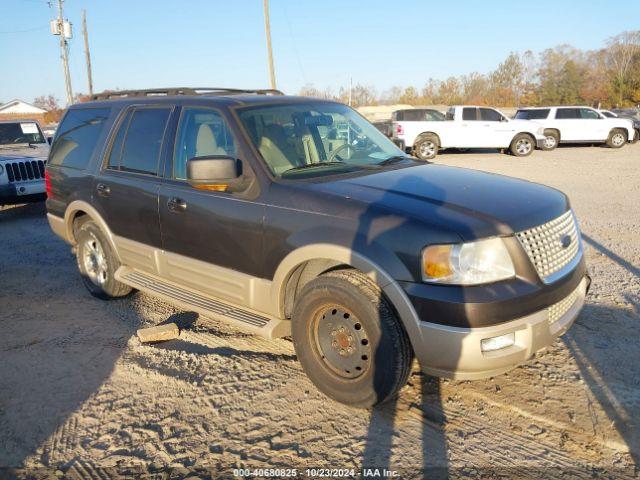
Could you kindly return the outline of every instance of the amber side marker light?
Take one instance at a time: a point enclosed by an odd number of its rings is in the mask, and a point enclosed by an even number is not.
[[[224,184],[205,184],[203,185],[197,185],[193,188],[199,189],[197,190],[214,191],[223,192],[227,191],[228,187],[228,185]]]

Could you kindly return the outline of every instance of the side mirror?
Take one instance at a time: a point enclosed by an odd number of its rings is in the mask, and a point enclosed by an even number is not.
[[[239,187],[242,179],[239,174],[238,161],[232,157],[215,155],[209,156],[196,157],[187,161],[187,180],[190,185],[195,188],[201,190],[222,191],[220,192],[233,191]]]

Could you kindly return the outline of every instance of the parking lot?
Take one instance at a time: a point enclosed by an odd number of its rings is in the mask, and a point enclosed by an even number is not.
[[[219,472],[234,466],[299,468],[388,468],[405,477],[420,477],[424,467],[434,476],[520,475],[554,477],[569,473],[588,479],[595,475],[633,478],[639,473],[640,451],[640,241],[640,147],[640,142],[618,150],[585,146],[568,146],[522,158],[484,151],[441,154],[435,162],[515,176],[559,188],[569,195],[581,225],[586,254],[593,282],[587,305],[568,334],[523,366],[496,378],[473,382],[446,381],[423,376],[416,368],[398,400],[370,411],[351,409],[333,402],[317,391],[301,370],[289,340],[270,341],[237,332],[227,326],[172,307],[140,292],[125,299],[105,302],[92,298],[83,287],[70,249],[50,232],[41,203],[0,210],[0,359],[0,467],[21,467],[20,474],[44,478],[57,470],[80,477],[106,478],[115,472]],[[135,337],[136,329],[171,319],[184,329],[179,339],[151,346],[141,345]]]

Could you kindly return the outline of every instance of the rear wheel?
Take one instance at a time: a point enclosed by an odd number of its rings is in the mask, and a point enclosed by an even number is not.
[[[613,129],[610,133],[608,138],[606,142],[607,146],[611,148],[620,148],[624,146],[627,141],[627,134],[624,130],[618,129]]]
[[[79,220],[75,226],[77,244],[76,249],[76,260],[84,284],[92,295],[105,300],[124,296],[130,293],[132,288],[116,280],[114,275],[120,264],[113,252],[105,235],[95,223],[87,217]]]
[[[419,136],[414,145],[414,150],[415,154],[419,159],[424,160],[429,160],[433,158],[437,155],[439,146],[438,137],[434,134],[424,134]]]
[[[305,372],[318,389],[334,400],[352,406],[366,408],[390,399],[406,384],[412,364],[413,354],[406,332],[380,290],[367,276],[355,270],[341,270],[327,273],[307,283],[297,298],[293,313],[292,332],[295,350]]]
[[[524,157],[530,155],[535,148],[535,144],[533,139],[530,135],[526,134],[519,134],[514,137],[510,146],[510,152],[514,155],[518,157]]]
[[[550,130],[552,131],[545,131],[544,136],[545,134],[545,139],[541,148],[546,151],[554,150],[559,144],[560,137],[557,131]]]

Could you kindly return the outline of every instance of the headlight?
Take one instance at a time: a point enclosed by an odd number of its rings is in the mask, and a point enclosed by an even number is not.
[[[447,284],[472,285],[493,282],[510,278],[515,276],[514,265],[502,239],[496,238],[483,240],[462,244],[440,245],[432,245],[425,248],[422,253],[422,277],[424,282]]]

